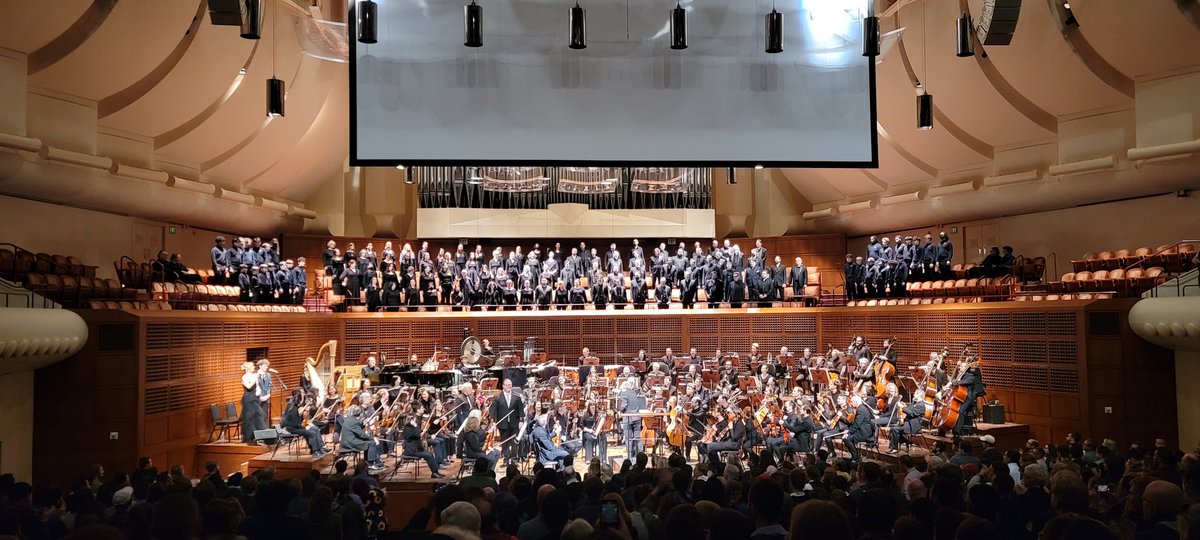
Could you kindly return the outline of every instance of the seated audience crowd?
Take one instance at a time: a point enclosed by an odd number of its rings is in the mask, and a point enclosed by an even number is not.
[[[513,464],[497,479],[485,457],[458,484],[438,485],[407,524],[389,528],[385,515],[386,497],[377,480],[362,467],[347,475],[344,460],[328,477],[316,472],[300,480],[278,480],[269,468],[244,477],[239,473],[226,477],[211,462],[201,478],[189,479],[180,467],[159,473],[145,457],[133,472],[109,475],[98,465],[67,487],[33,487],[8,475],[0,476],[0,538],[95,538],[168,539],[205,538],[290,539],[433,538],[437,539],[604,540],[882,539],[963,540],[1022,539],[1065,540],[1196,540],[1200,535],[1200,448],[1184,456],[1158,440],[1153,448],[1134,444],[1120,454],[1111,439],[1097,444],[1072,433],[1062,445],[1043,446],[1031,439],[1023,449],[956,453],[952,445],[940,447],[922,461],[903,456],[898,468],[867,461],[852,471],[846,459],[832,459],[823,451],[803,456],[801,465],[773,462],[769,454],[689,466],[676,454],[654,469],[642,453],[615,473],[596,459],[576,471],[570,461],[559,471],[534,466],[532,476],[523,476]]]

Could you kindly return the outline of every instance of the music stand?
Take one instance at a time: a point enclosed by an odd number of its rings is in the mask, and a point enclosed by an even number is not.
[[[782,355],[778,357],[780,365],[789,370],[795,366],[795,359],[794,355],[789,353],[790,354]]]
[[[498,387],[499,379],[494,377],[487,377],[489,378],[484,378],[479,381],[479,389],[482,393],[482,391],[495,391]]]
[[[449,371],[455,369],[455,360],[451,358],[446,357],[438,358],[438,371]]]
[[[719,375],[717,371],[708,369],[704,369],[700,374],[701,376],[702,386],[709,388],[717,385],[719,380]]]
[[[690,364],[690,360],[684,356],[684,358],[676,357],[673,362],[673,369],[679,369],[685,367]]]
[[[646,382],[649,387],[661,386],[664,383],[665,377],[664,375],[649,375]]]
[[[825,387],[830,384],[829,375],[829,371],[824,369],[813,369],[809,371],[812,384]]]
[[[634,372],[639,374],[647,372],[647,366],[645,361],[639,360],[631,360],[628,365],[634,370]]]
[[[594,356],[589,356],[583,359],[582,365],[589,366],[596,366],[600,365],[600,361],[598,357]]]
[[[712,359],[704,359],[702,362],[702,369],[707,370],[714,370],[719,369],[720,361],[714,358]]]
[[[512,368],[521,366],[521,362],[519,357],[509,352],[509,353],[501,355],[502,361],[502,366],[506,368]]]
[[[906,375],[898,375],[894,379],[900,387],[906,391],[906,395],[911,396],[919,386],[919,384],[913,377]]]
[[[757,389],[757,385],[754,381],[754,377],[750,375],[738,375],[738,389],[744,393],[753,388]]]

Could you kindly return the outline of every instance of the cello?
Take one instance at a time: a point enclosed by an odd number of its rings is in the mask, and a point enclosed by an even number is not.
[[[685,427],[688,422],[688,417],[687,413],[677,413],[677,409],[673,409],[670,413],[666,431],[668,444],[675,447],[683,447],[686,437],[686,431]]]
[[[968,369],[979,366],[979,360],[968,356],[966,361],[955,374],[955,376],[951,381],[951,387],[939,403],[939,408],[932,427],[940,431],[948,431],[953,429],[959,420],[959,411],[966,402],[969,392],[967,386],[957,384],[965,374]]]

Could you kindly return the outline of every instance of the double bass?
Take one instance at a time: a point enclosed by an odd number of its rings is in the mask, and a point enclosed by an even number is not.
[[[939,408],[931,426],[940,431],[948,431],[953,429],[958,422],[960,409],[967,402],[968,392],[968,387],[956,384],[965,374],[968,369],[979,366],[979,360],[968,356],[966,362],[956,371],[955,375],[951,380],[950,387],[939,403]]]
[[[888,341],[888,345],[882,353],[876,357],[880,362],[875,369],[875,374],[876,396],[879,401],[879,408],[882,409],[885,405],[884,395],[886,392],[887,385],[891,382],[896,372],[895,366],[888,359],[888,355],[897,338],[893,337]]]

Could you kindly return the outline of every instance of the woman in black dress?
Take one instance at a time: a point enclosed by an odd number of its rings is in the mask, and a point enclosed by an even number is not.
[[[347,305],[353,305],[357,304],[359,300],[361,283],[360,278],[360,273],[355,259],[350,259],[347,263],[346,267],[339,276],[338,280],[341,284],[344,291],[345,299]]]
[[[256,369],[255,364],[251,362],[245,362],[241,365],[244,371],[241,381],[244,390],[241,400],[242,409],[241,418],[242,441],[247,444],[254,444],[254,431],[264,427],[263,413],[257,392],[258,388]]]

